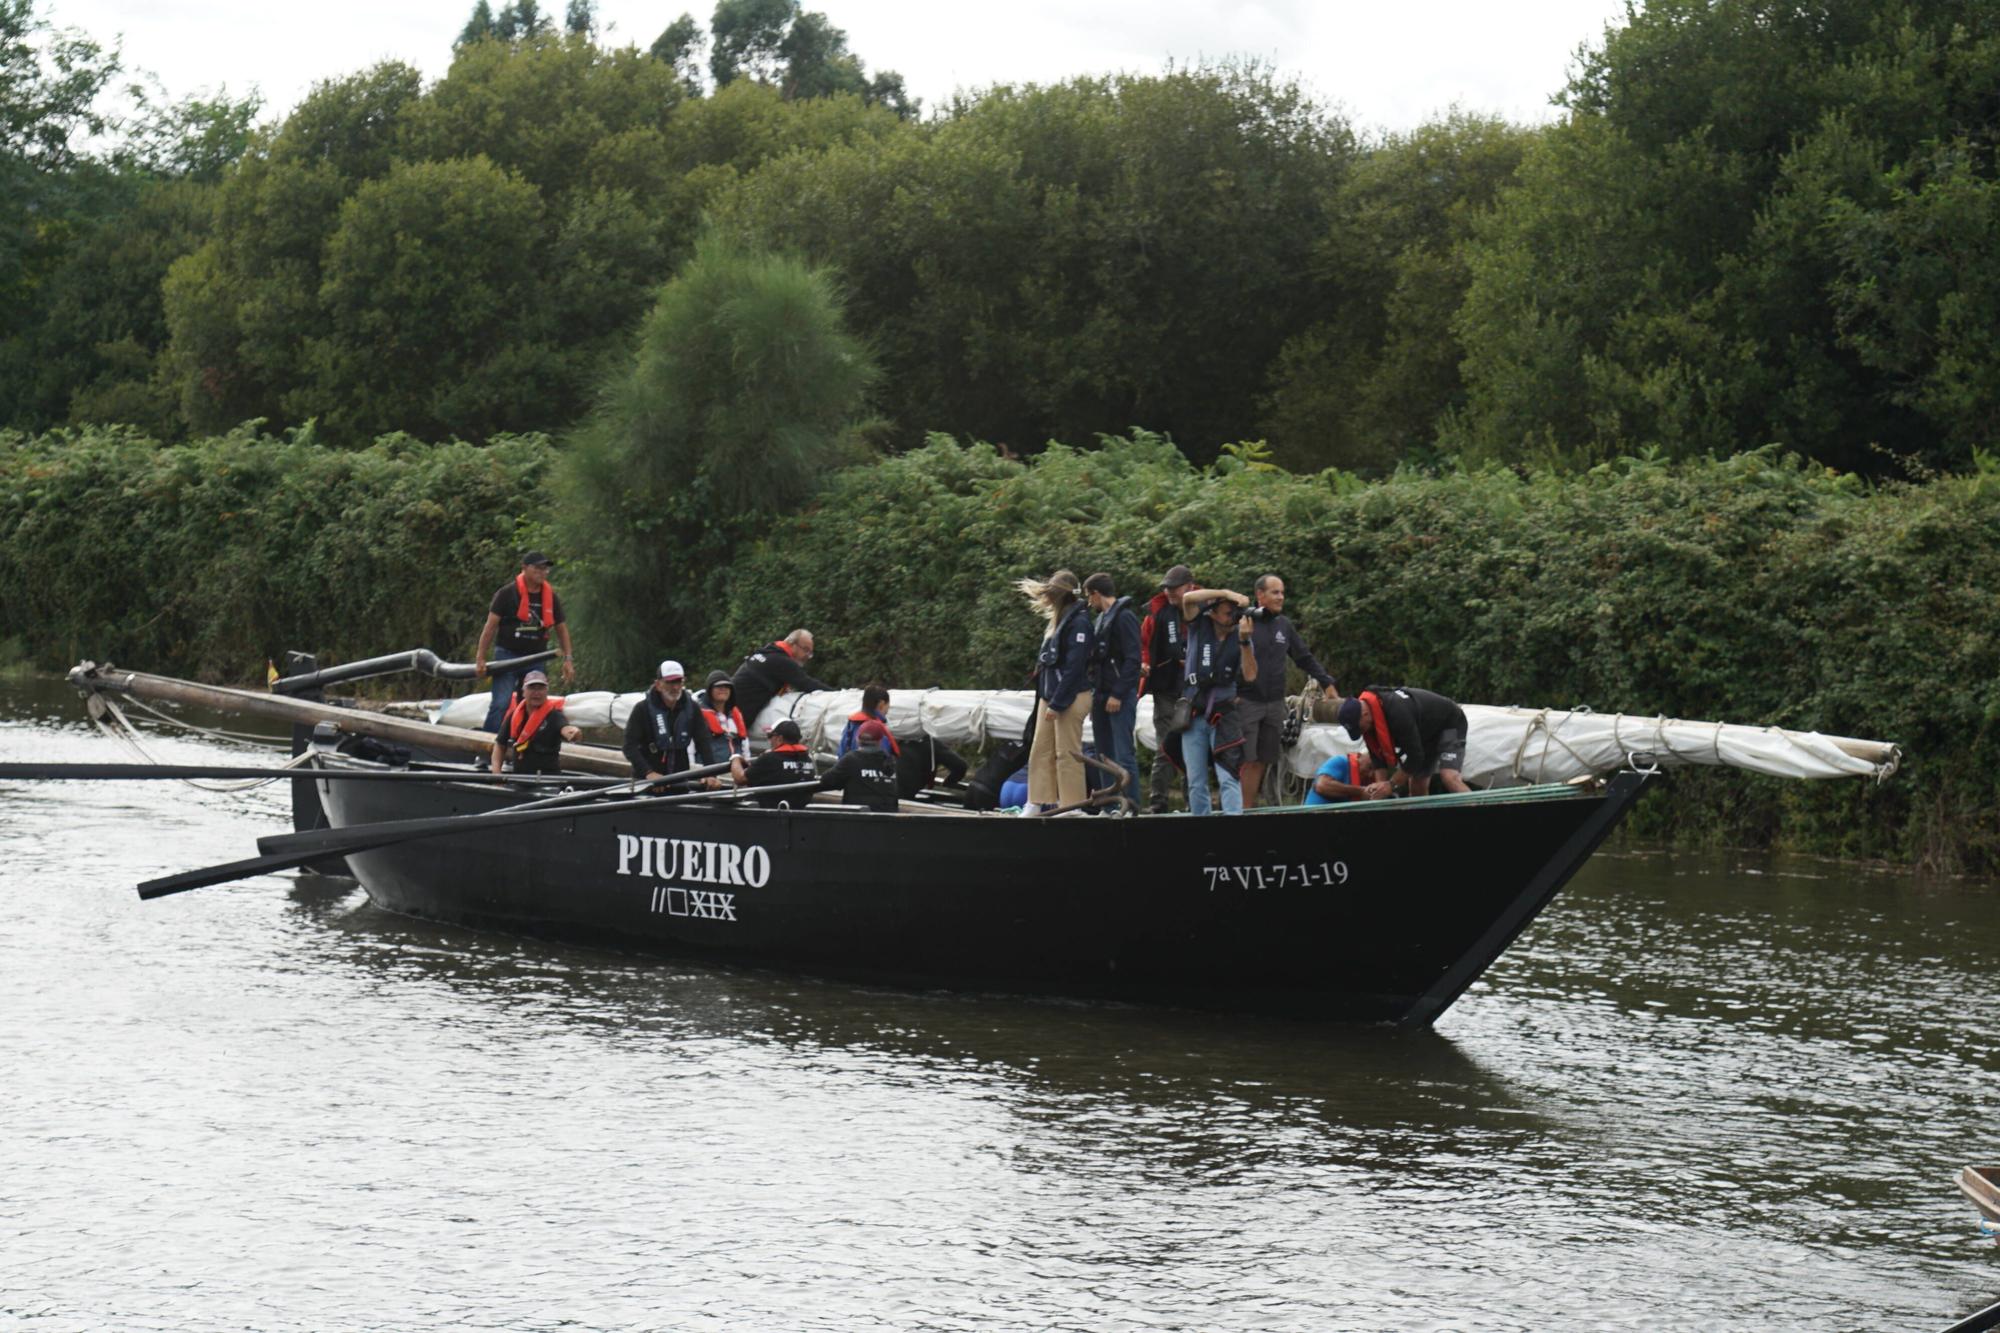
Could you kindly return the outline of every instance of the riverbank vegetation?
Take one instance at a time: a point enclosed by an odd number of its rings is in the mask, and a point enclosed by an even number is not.
[[[1180,559],[1217,582],[1284,573],[1298,621],[1344,682],[1419,681],[1462,698],[1760,722],[1899,740],[1911,763],[1881,792],[1703,774],[1641,816],[1656,831],[2000,871],[1994,432],[2000,417],[2000,152],[1990,100],[2000,81],[2000,16],[1959,2],[1652,0],[1581,53],[1552,124],[1523,126],[1461,108],[1413,129],[1365,134],[1296,81],[1241,63],[973,90],[923,113],[891,72],[870,73],[826,14],[780,0],[723,0],[706,28],[684,15],[647,48],[598,41],[588,2],[553,23],[534,4],[476,5],[442,79],[393,62],[324,83],[278,120],[227,94],[110,104],[122,58],[80,34],[51,31],[32,0],[0,0],[0,558],[11,588],[0,639],[52,667],[84,655],[237,680],[288,646],[346,658],[419,643],[464,654],[488,593],[527,544],[552,548],[594,683],[625,687],[663,650],[713,666],[804,620],[831,675],[917,686],[1014,684],[1033,628],[1006,588],[1019,573],[1105,567],[1136,593]]]

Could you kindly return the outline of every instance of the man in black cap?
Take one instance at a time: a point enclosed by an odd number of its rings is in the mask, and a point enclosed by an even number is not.
[[[549,775],[560,774],[560,745],[565,741],[576,741],[581,735],[580,729],[569,723],[563,710],[564,699],[550,696],[548,676],[540,670],[529,670],[524,677],[522,696],[511,703],[493,744],[490,759],[492,773],[501,774],[510,763],[515,773]]]
[[[784,718],[769,730],[770,748],[750,762],[746,773],[740,780],[743,785],[754,788],[818,780],[817,765],[802,741],[802,734],[797,722]],[[756,798],[759,804],[769,808],[803,806],[811,796],[811,792],[797,792]]]
[[[1148,810],[1152,813],[1167,812],[1172,785],[1178,771],[1166,755],[1166,731],[1173,715],[1174,703],[1182,693],[1182,670],[1191,616],[1183,612],[1182,597],[1195,583],[1190,567],[1179,563],[1167,571],[1157,592],[1149,602],[1140,630],[1141,673],[1139,690],[1152,698],[1156,748],[1150,772]]]
[[[561,671],[565,685],[574,680],[573,652],[569,630],[559,597],[547,579],[554,562],[538,549],[523,554],[520,574],[493,594],[475,655],[476,672],[485,675],[490,655],[495,663],[546,650],[552,631],[562,650]],[[518,686],[520,672],[497,670],[492,678],[492,702],[483,728],[497,733]]]

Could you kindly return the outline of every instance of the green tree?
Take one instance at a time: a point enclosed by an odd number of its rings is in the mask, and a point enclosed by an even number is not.
[[[293,420],[285,399],[312,379],[303,357],[304,339],[322,325],[320,267],[326,243],[338,224],[340,204],[363,182],[387,173],[403,114],[421,93],[422,76],[412,67],[388,63],[346,79],[318,84],[276,131],[256,138],[248,155],[218,189],[212,232],[199,248],[172,264],[162,288],[169,338],[161,372],[180,403],[183,419],[196,431],[222,430],[247,419]]]
[[[1495,118],[1457,111],[1406,134],[1390,134],[1362,153],[1328,200],[1329,226],[1312,250],[1312,270],[1327,292],[1324,316],[1286,342],[1273,368],[1261,427],[1282,460],[1297,471],[1329,466],[1379,472],[1432,444],[1440,418],[1463,403],[1459,366],[1464,354],[1452,327],[1469,280],[1462,249],[1475,222],[1510,181],[1536,132]]]
[[[719,225],[747,244],[799,249],[847,279],[855,326],[868,329],[886,368],[881,406],[905,444],[945,426],[1028,450],[1052,437],[1086,439],[1148,420],[1205,458],[1254,418],[1256,393],[1285,339],[1320,315],[1324,295],[1301,261],[1325,229],[1325,201],[1350,160],[1352,135],[1293,86],[1252,68],[1203,68],[1156,77],[1077,80],[1057,87],[993,88],[907,134],[837,144],[819,155],[778,157],[717,196],[710,208]]]
[[[496,19],[489,0],[477,0],[468,19],[454,43],[454,48],[496,36]]]
[[[1965,461],[1953,424],[1930,415],[1941,401],[1908,393],[1904,375],[1843,330],[1845,297],[1867,244],[1855,240],[1854,213],[1894,207],[1895,181],[1963,133],[1976,143],[1980,179],[1991,179],[1991,90],[2000,74],[2000,12],[1947,0],[1826,0],[1802,7],[1761,0],[1654,0],[1584,54],[1564,98],[1571,114],[1542,138],[1467,250],[1471,280],[1458,326],[1465,347],[1466,407],[1446,428],[1447,443],[1471,456],[1513,459],[1540,453],[1586,462],[1652,443],[1676,453],[1726,452],[1775,440],[1842,468],[1879,466],[1875,447],[1941,462]]]
[[[542,202],[537,190],[481,157],[396,165],[382,179],[366,182],[341,206],[338,226],[326,243],[319,300],[323,330],[305,340],[310,383],[285,396],[289,417],[320,417],[336,438],[365,439],[397,429],[438,436],[457,432],[481,438],[535,413],[564,375],[558,331],[549,327],[545,301]]]
[[[595,36],[597,24],[595,0],[568,0],[565,14],[564,31],[573,36],[589,38]]]
[[[656,38],[649,49],[649,55],[675,69],[690,96],[699,96],[703,89],[703,75],[702,50],[706,43],[706,36],[692,15],[684,12]]]
[[[696,643],[727,594],[721,576],[736,548],[812,493],[829,471],[860,456],[856,425],[875,372],[864,346],[845,329],[832,277],[795,259],[753,254],[710,239],[663,290],[640,331],[630,366],[608,382],[600,408],[571,440],[562,465],[560,529],[587,660],[610,681],[642,679],[664,650]]]

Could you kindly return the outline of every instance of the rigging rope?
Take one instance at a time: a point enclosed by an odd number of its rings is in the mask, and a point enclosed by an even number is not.
[[[165,763],[147,749],[137,728],[114,701],[101,694],[91,694],[86,711],[100,732],[144,763],[159,765]],[[230,781],[217,781],[185,778],[176,780],[199,790],[237,796],[268,785],[311,758],[309,752],[290,757],[271,777]],[[131,700],[139,707],[170,724],[213,737],[228,738],[229,734],[173,718],[139,700]],[[107,713],[116,725],[106,721]]]

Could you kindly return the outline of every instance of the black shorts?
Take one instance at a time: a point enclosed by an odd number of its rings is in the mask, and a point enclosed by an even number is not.
[[[1431,775],[1444,770],[1459,771],[1463,768],[1467,743],[1466,728],[1462,727],[1447,728],[1439,737],[1435,761],[1430,770]]]
[[[1245,741],[1243,757],[1245,762],[1271,764],[1282,763],[1282,726],[1290,707],[1284,700],[1260,701],[1239,696],[1237,710]]]

